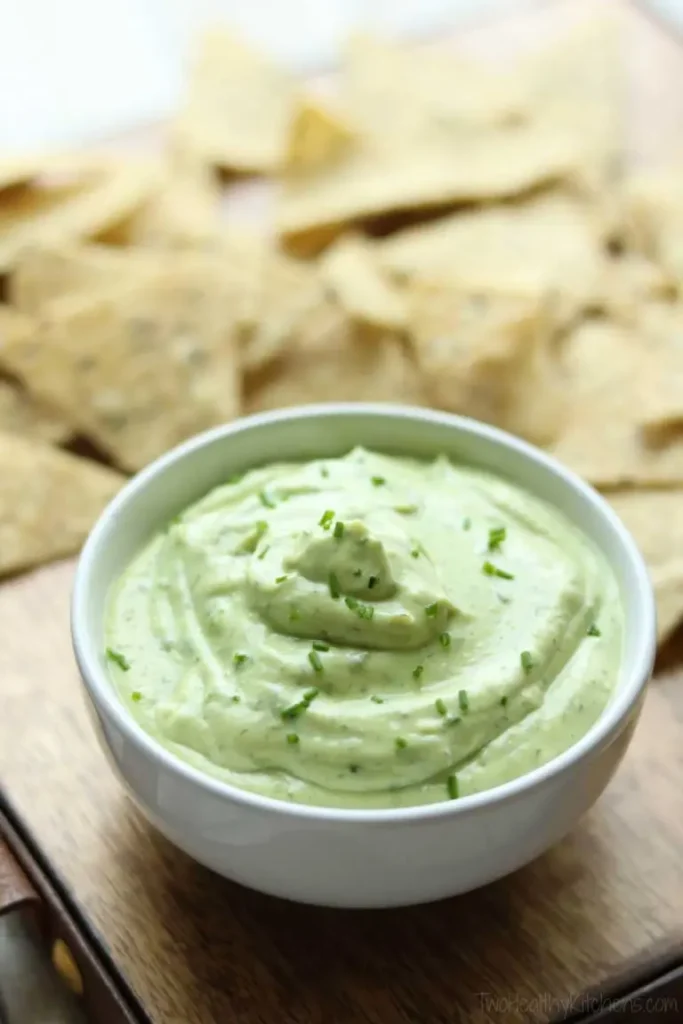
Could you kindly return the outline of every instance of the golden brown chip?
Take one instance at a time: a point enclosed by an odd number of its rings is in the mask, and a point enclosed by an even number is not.
[[[658,617],[658,638],[661,643],[670,635],[683,619],[683,517],[681,513],[683,506],[683,489],[675,488],[663,490],[626,490],[608,495],[610,503],[634,537],[646,561],[655,591]]]
[[[683,286],[683,167],[667,167],[635,174],[625,184],[621,199],[621,209],[625,240],[635,251],[643,254],[657,263],[671,285],[679,289]]]
[[[123,477],[107,468],[51,447],[10,434],[0,433],[0,575],[4,575],[75,553],[80,547],[98,515],[123,483]]]
[[[0,352],[0,362],[22,379],[31,391],[67,416],[75,426],[105,450],[118,465],[134,471],[190,435],[233,418],[238,412],[238,377],[234,339],[233,304],[221,281],[201,270],[162,270],[156,277],[93,296],[89,302],[78,296],[51,304],[36,333],[15,336]]]
[[[273,172],[282,164],[287,144],[287,134],[295,98],[296,84],[290,75],[224,29],[214,29],[204,35],[191,72],[187,97],[174,131],[174,141],[178,150],[217,167],[238,172]]]
[[[150,166],[130,162],[107,166],[88,165],[82,177],[56,184],[30,185],[10,190],[0,195],[0,271],[6,271],[16,263],[23,249],[32,245],[60,245],[75,240],[95,237],[126,218],[154,189],[156,177]]]
[[[634,325],[639,320],[644,305],[660,301],[669,301],[675,296],[667,276],[657,264],[635,253],[627,253],[620,257],[609,259],[605,264],[599,288],[600,294],[596,307],[619,323]]]
[[[0,378],[0,432],[15,434],[36,439],[51,444],[59,444],[67,440],[73,431],[58,414],[53,412],[36,400],[23,388],[11,381]]]
[[[383,329],[402,330],[407,326],[407,309],[405,296],[383,271],[379,263],[376,250],[370,242],[361,235],[349,234],[341,237],[323,256],[320,263],[321,274],[324,281],[333,291],[339,303],[353,320]]]
[[[344,152],[353,136],[352,129],[339,114],[313,97],[301,96],[297,102],[291,118],[284,161],[284,167],[289,174],[318,167],[336,159]]]
[[[306,318],[291,349],[262,375],[247,383],[246,408],[249,412],[314,402],[335,401],[388,401],[411,404],[425,404],[413,362],[398,338],[394,334],[373,332],[370,337],[360,328],[355,326],[333,302],[325,301]]]
[[[614,488],[627,485],[673,485],[683,481],[683,432],[672,432],[665,443],[650,443],[642,425],[652,379],[651,372],[653,361],[663,355],[655,350],[656,343],[642,334],[605,321],[585,322],[568,340],[566,350],[568,384],[572,399],[566,426],[553,449],[555,455],[591,482],[599,486]]]
[[[619,21],[608,17],[585,21],[560,38],[555,45],[545,48],[521,65],[521,77],[527,84],[527,100],[539,121],[564,131],[575,139],[581,150],[580,183],[592,190],[601,188],[619,171],[623,155],[625,135],[626,83]]]
[[[213,169],[196,161],[179,156],[164,168],[160,185],[117,230],[115,238],[109,239],[119,244],[159,248],[212,250],[219,247],[222,231],[220,216],[221,189]]]
[[[532,299],[509,293],[457,288],[449,283],[414,282],[410,289],[409,333],[430,400],[441,408],[493,423],[541,443],[548,443],[557,433],[563,420],[564,406],[562,379],[553,347],[554,320],[546,300]]]
[[[503,204],[456,214],[397,233],[378,244],[383,265],[396,275],[436,277],[460,287],[509,291],[533,297],[552,291],[558,296],[558,311],[568,319],[595,303],[606,262],[603,250],[602,224],[594,215],[591,207],[561,192],[551,192],[514,204]]]

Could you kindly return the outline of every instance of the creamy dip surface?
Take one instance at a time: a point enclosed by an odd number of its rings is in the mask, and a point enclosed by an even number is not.
[[[496,787],[545,763],[576,742],[599,717],[617,685],[624,617],[617,584],[609,565],[588,539],[558,511],[503,479],[441,458],[426,463],[356,449],[343,457],[255,469],[215,489],[169,524],[125,571],[109,599],[106,644],[111,677],[130,714],[165,747],[203,771],[235,785],[274,798],[333,807],[378,808],[432,803]]]

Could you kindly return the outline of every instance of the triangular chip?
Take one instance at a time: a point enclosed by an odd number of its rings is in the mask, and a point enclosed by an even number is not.
[[[461,287],[518,292],[522,295],[541,296],[550,290],[556,292],[566,319],[595,303],[606,262],[601,223],[593,216],[591,208],[566,194],[551,192],[513,204],[503,204],[456,214],[394,234],[378,244],[383,265],[393,273],[403,276],[435,276]]]
[[[527,97],[537,119],[546,124],[563,130],[575,139],[581,150],[580,182],[593,190],[601,189],[619,171],[624,153],[625,140],[626,82],[619,22],[615,18],[603,17],[580,23],[552,46],[546,46],[523,65],[521,71],[522,79],[527,81]]]
[[[672,432],[663,443],[651,443],[643,426],[644,411],[647,407],[654,360],[663,358],[654,341],[641,334],[602,320],[585,323],[572,334],[565,347],[569,389],[573,399],[566,426],[553,450],[557,457],[595,485],[614,488],[626,485],[669,485],[683,482],[683,431]]]
[[[15,434],[36,439],[52,444],[60,444],[68,439],[72,431],[63,418],[37,401],[23,388],[11,381],[0,378],[0,432]]]
[[[353,136],[352,128],[328,105],[324,105],[313,97],[303,96],[298,100],[294,110],[289,128],[284,164],[287,173],[295,173],[300,170],[308,170],[318,167],[336,159],[344,152]]]
[[[600,296],[597,304],[597,308],[619,323],[634,325],[639,319],[644,305],[673,299],[675,294],[667,275],[658,264],[636,253],[628,252],[620,256],[606,261],[599,287]]]
[[[510,293],[458,289],[448,283],[415,282],[410,289],[409,333],[429,397],[438,407],[496,424],[540,443],[547,443],[556,435],[562,422],[565,404],[563,384],[552,348],[554,322],[547,301],[526,298]]]
[[[400,288],[392,282],[380,266],[376,250],[369,241],[361,235],[348,234],[343,236],[331,246],[321,259],[320,270],[324,282],[331,288],[340,304],[354,321],[385,329],[402,330],[407,326],[407,307],[405,297]]]
[[[0,432],[0,575],[4,575],[75,553],[80,547],[99,514],[123,483],[123,477],[111,470],[92,462],[45,445]]]
[[[640,172],[627,180],[622,193],[621,210],[626,241],[634,250],[647,256],[658,264],[670,284],[679,289],[683,287],[683,166]]]
[[[239,411],[237,357],[234,348],[234,304],[218,277],[187,268],[184,272],[161,270],[156,278],[119,288],[84,301],[81,295],[50,305],[36,332],[17,335],[0,351],[0,361],[25,382],[32,392],[59,410],[125,469],[136,470],[190,435],[233,418]]]
[[[228,31],[216,28],[206,33],[202,40],[191,71],[187,98],[174,130],[174,142],[179,151],[215,166],[231,171],[270,173],[282,165],[286,148],[287,134],[295,99],[296,83],[290,75]]]
[[[658,616],[658,637],[661,642],[666,639],[683,619],[683,504],[683,489],[676,488],[663,490],[626,490],[608,495],[610,503],[634,537],[646,561],[655,591]]]
[[[0,193],[0,271],[6,271],[15,264],[23,249],[34,244],[63,244],[74,240],[96,237],[123,220],[146,199],[155,186],[156,176],[149,166],[129,162],[105,166],[89,166],[82,176],[53,185],[28,185]]]
[[[246,410],[253,411],[324,401],[389,401],[424,405],[424,398],[414,366],[400,340],[394,334],[373,332],[370,338],[359,328],[333,303],[328,301],[319,305],[300,326],[295,342],[287,353],[260,376],[247,383]]]

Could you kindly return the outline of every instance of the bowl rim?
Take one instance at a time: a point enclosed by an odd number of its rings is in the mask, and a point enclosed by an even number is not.
[[[646,565],[631,535],[602,495],[548,453],[500,429],[469,418],[420,407],[385,403],[358,403],[343,402],[305,405],[253,414],[195,435],[156,459],[128,481],[103,510],[85,542],[76,568],[71,601],[71,633],[73,650],[85,689],[98,712],[112,718],[125,739],[171,773],[217,796],[250,809],[308,821],[366,824],[411,823],[474,811],[518,797],[552,779],[600,749],[617,734],[644,691],[652,673],[656,651],[656,614],[654,596]],[[97,567],[102,542],[122,508],[140,494],[153,479],[166,472],[178,461],[200,455],[205,446],[248,430],[289,420],[329,415],[392,416],[427,421],[513,450],[574,489],[608,523],[638,583],[624,603],[636,602],[638,629],[635,655],[628,666],[619,665],[626,677],[598,719],[580,739],[552,760],[502,785],[453,800],[402,807],[374,808],[341,808],[297,803],[267,796],[241,788],[198,769],[170,751],[141,726],[126,709],[96,657],[97,644],[86,627],[88,592]]]

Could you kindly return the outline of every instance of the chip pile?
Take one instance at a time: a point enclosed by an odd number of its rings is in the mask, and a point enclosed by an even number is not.
[[[540,53],[526,55],[504,73],[462,57],[453,47],[407,48],[362,34],[349,41],[333,95],[307,86],[221,28],[207,34],[198,49],[181,109],[169,129],[164,153],[148,159],[36,154],[0,161],[0,263],[6,302],[0,306],[0,574],[10,574],[77,550],[98,512],[126,478],[178,442],[199,431],[255,410],[326,400],[373,400],[428,405],[490,421],[544,446],[604,492],[642,545],[658,595],[661,641],[683,621],[683,489],[683,165],[632,171],[626,166],[626,81],[618,21],[600,20],[580,25]],[[232,224],[221,203],[235,176],[260,175],[274,206],[270,225],[249,229]]]

